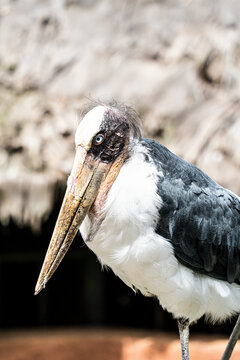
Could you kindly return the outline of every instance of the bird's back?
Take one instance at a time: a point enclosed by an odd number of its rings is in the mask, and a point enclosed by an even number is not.
[[[159,209],[159,220],[156,227],[156,232],[170,241],[173,245],[176,258],[184,265],[199,273],[208,275],[217,279],[226,280],[230,283],[235,283],[240,284],[240,202],[238,197],[228,190],[220,186],[216,183],[207,175],[197,167],[185,161],[172,153],[162,145],[152,140],[147,139],[143,139],[143,143],[149,151],[151,157],[158,169],[160,174],[157,185],[158,190],[158,194],[162,200],[162,205]]]

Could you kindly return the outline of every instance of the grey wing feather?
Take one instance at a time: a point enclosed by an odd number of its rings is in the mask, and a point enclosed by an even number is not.
[[[234,282],[240,284],[240,201],[237,196],[217,184],[203,172],[195,166],[188,163],[175,155],[163,146],[154,141],[143,139],[145,145],[151,152],[152,159],[163,175],[158,177],[158,194],[162,199],[162,205],[159,211],[159,219],[155,231],[167,239],[172,242],[176,258],[184,265],[199,273],[208,275],[217,279],[225,280],[230,283]]]

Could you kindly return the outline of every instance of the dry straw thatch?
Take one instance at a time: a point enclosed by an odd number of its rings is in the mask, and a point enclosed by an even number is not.
[[[240,194],[240,125],[239,100],[240,78],[239,56],[240,42],[240,4],[238,0],[210,0],[193,1],[189,0],[153,1],[70,0],[41,2],[34,0],[16,2],[4,0],[0,5],[0,221],[6,225],[11,217],[20,225],[29,225],[37,230],[50,213],[55,201],[56,186],[64,184],[71,167],[74,154],[74,133],[77,122],[77,111],[89,95],[103,100],[111,98],[134,105],[144,120],[145,135],[157,138],[186,159],[197,164],[223,185]]]

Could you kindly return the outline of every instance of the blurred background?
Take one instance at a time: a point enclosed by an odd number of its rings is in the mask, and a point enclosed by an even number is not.
[[[219,183],[240,195],[240,0],[0,0],[0,350],[4,360],[43,359],[57,358],[63,360],[87,359],[92,356],[97,359],[161,359],[180,358],[176,321],[160,308],[156,299],[146,298],[134,293],[109,271],[103,271],[95,256],[84,245],[79,234],[60,267],[43,292],[38,297],[33,296],[34,288],[59,210],[74,157],[74,134],[82,107],[91,99],[106,101],[114,99],[135,107],[143,121],[145,136],[157,139],[177,154],[200,167]],[[233,324],[209,326],[200,321],[197,326],[193,326],[192,359],[203,358],[201,351],[206,351],[197,342],[204,334],[209,339],[227,338]],[[212,350],[212,359],[218,359],[224,347],[221,342],[211,340],[208,345]],[[169,346],[176,343],[176,351]]]

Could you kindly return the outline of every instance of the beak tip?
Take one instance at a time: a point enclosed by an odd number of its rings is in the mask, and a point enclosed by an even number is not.
[[[44,287],[37,285],[35,289],[34,295],[38,295],[42,289]]]
[[[42,281],[44,282],[40,282],[38,281],[36,285],[34,295],[38,295],[41,291],[41,290],[45,288],[45,286],[46,282]]]

